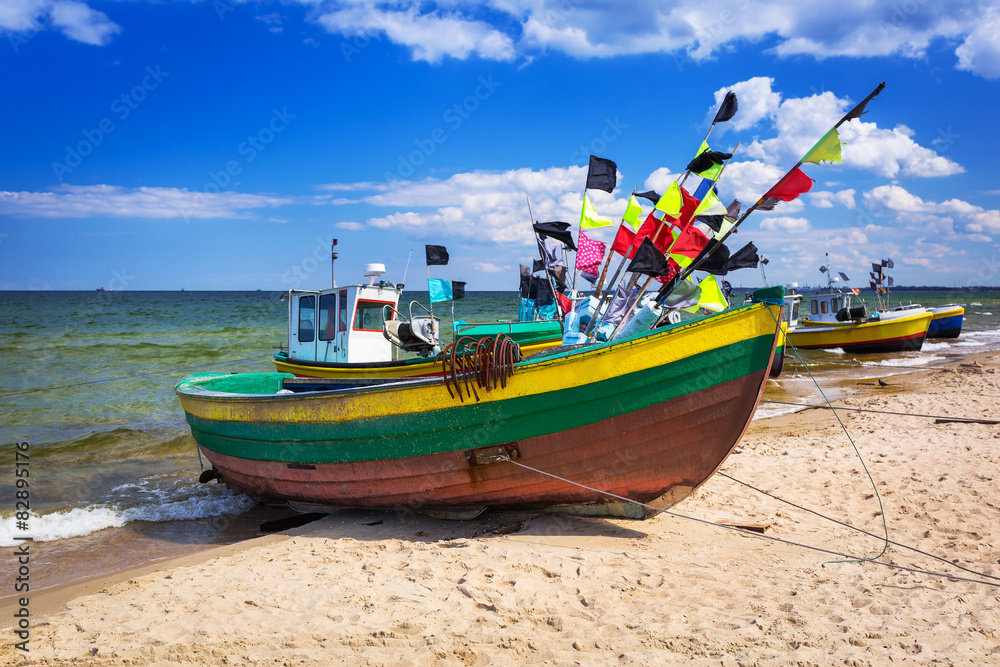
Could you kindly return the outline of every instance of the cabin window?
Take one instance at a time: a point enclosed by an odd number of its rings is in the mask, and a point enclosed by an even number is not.
[[[791,308],[791,314],[789,320],[791,322],[795,322],[798,318],[799,305],[800,305],[798,301],[793,301]]]
[[[319,306],[320,308],[320,340],[332,340],[336,337],[337,319],[337,311],[338,294],[324,294],[320,296]]]
[[[818,313],[818,303],[815,301],[811,301],[810,304],[810,310],[812,315],[817,315]]]
[[[353,329],[357,330],[374,331],[382,331],[383,327],[383,307],[392,305],[391,303],[360,300],[357,303]]]
[[[313,342],[315,339],[315,296],[305,296],[300,298],[299,303],[298,340],[301,342]]]
[[[822,314],[828,314],[828,302],[823,300],[820,304],[820,306]]]
[[[347,330],[348,306],[347,291],[343,289],[340,293],[339,327],[339,331],[343,332]]]
[[[831,300],[831,312],[838,312],[841,308],[841,298],[835,298]]]

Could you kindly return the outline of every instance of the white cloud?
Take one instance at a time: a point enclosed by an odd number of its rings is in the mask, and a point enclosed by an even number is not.
[[[832,208],[836,205],[843,206],[850,210],[854,210],[856,206],[855,196],[856,192],[853,188],[835,192],[829,191],[812,191],[808,194],[811,204],[818,208]]]
[[[342,222],[335,223],[336,227],[350,231],[359,231],[367,227],[362,223],[354,221],[344,221]]]
[[[291,198],[230,192],[206,193],[179,188],[148,187],[130,188],[109,185],[77,186],[66,185],[47,192],[12,192],[0,191],[0,213],[19,217],[76,218],[103,216],[167,219],[180,218],[208,219],[213,218],[250,218],[254,209],[270,208],[294,202]]]
[[[675,173],[664,166],[655,170],[644,182],[644,189],[651,189],[661,194],[667,189],[670,184],[680,176],[680,174]]]
[[[728,87],[717,90],[714,95],[715,103],[709,110],[706,117],[706,124],[711,123],[715,116],[727,92],[731,90],[737,95],[738,113],[729,121],[718,126],[720,133],[728,129],[737,130],[747,129],[755,125],[761,120],[774,117],[778,110],[781,102],[781,94],[772,90],[774,79],[766,77],[755,77],[745,81],[739,82]]]
[[[579,59],[601,58],[646,53],[663,53],[702,61],[743,44],[765,43],[762,48],[782,57],[807,56],[820,60],[834,56],[861,58],[893,56],[924,58],[932,41],[940,38],[962,43],[956,50],[956,66],[993,79],[998,71],[996,14],[987,0],[958,0],[948,3],[879,3],[866,0],[844,0],[834,12],[822,3],[789,3],[784,0],[759,0],[753,3],[724,0],[635,0],[624,12],[619,4],[558,0],[475,0],[467,3],[448,0],[428,6],[412,0],[395,0],[385,3],[374,0],[349,0],[337,4],[314,0],[299,0],[300,4],[319,8],[317,21],[332,33],[365,39],[378,35],[410,49],[413,59],[439,62],[443,57],[509,60],[519,56],[528,62],[544,52],[560,52]]]
[[[769,217],[763,219],[760,224],[760,229],[764,230],[773,231],[793,232],[797,233],[809,231],[811,228],[810,222],[804,218],[782,217]]]
[[[877,210],[881,208],[897,214],[897,222],[903,225],[926,228],[930,224],[939,223],[941,228],[967,234],[1000,234],[1000,210],[988,209],[957,199],[950,199],[939,203],[927,201],[897,185],[879,186],[864,194],[866,207]]]
[[[955,52],[958,59],[958,69],[969,71],[988,79],[994,80],[1000,78],[1000,12],[993,10],[986,13],[976,24],[974,28]]]
[[[438,64],[445,56],[464,59],[474,54],[483,59],[507,61],[512,60],[515,54],[513,40],[502,32],[481,21],[468,20],[456,13],[451,14],[440,11],[422,12],[416,3],[394,3],[394,9],[384,9],[374,4],[359,3],[322,12],[317,21],[330,32],[348,37],[369,38],[384,35],[391,41],[409,47],[414,60],[421,60]]]
[[[38,31],[48,28],[57,29],[70,39],[88,44],[100,46],[109,43],[113,35],[120,32],[121,28],[105,14],[75,0],[64,0],[56,2],[49,0],[5,0],[0,5],[0,31],[8,31],[14,33],[22,33]]]
[[[513,267],[507,265],[499,266],[495,264],[487,262],[474,262],[473,266],[477,271],[485,273],[500,273],[508,271]]]

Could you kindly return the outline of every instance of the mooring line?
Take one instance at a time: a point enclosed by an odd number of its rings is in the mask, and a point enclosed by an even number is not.
[[[735,526],[722,524],[660,508],[603,490],[595,488],[519,462],[510,458],[505,454],[501,454],[497,460],[508,462],[523,468],[602,495],[638,505],[656,512],[679,518],[736,532],[750,537],[767,539],[774,542],[836,556],[848,559],[844,561],[827,561],[836,563],[843,562],[867,562],[909,572],[985,585],[1000,588],[1000,583],[998,583],[905,566],[894,563],[881,561],[870,558],[860,557],[829,549],[806,544],[767,535]]]
[[[825,515],[815,510],[805,507],[747,483],[723,472],[715,473],[753,490],[797,509],[813,514],[818,517],[874,538],[881,539],[878,535],[831,517]],[[924,551],[915,547],[890,540],[891,545],[907,549],[979,576],[1000,581],[1000,577],[977,571],[950,561],[945,558]]]
[[[816,409],[833,409],[845,411],[860,412],[913,417],[928,418],[959,421],[960,420],[972,423],[979,423],[990,422],[1000,424],[1000,420],[992,420],[980,418],[947,416],[948,415],[935,415],[916,413],[912,413],[840,406],[833,408],[826,405],[806,404],[784,401],[762,399],[761,402],[766,403]]]

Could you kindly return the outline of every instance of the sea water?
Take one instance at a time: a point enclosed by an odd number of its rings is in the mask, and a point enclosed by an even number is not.
[[[271,357],[287,340],[287,305],[280,292],[0,292],[0,426],[0,486],[0,546],[12,546],[17,535],[14,497],[15,443],[27,443],[31,506],[28,532],[33,538],[33,587],[44,587],[254,536],[261,521],[290,515],[288,508],[263,506],[216,483],[199,484],[202,463],[173,388],[182,377],[195,372],[271,372]],[[856,356],[814,350],[801,355],[823,382],[841,377],[878,377],[953,359],[958,355],[1000,347],[1000,291],[903,293],[903,300],[930,306],[957,302],[966,305],[964,333],[958,340],[929,341],[920,353]],[[516,319],[519,298],[515,292],[468,292],[464,300],[434,304],[434,314],[442,319],[442,342],[450,343],[453,317],[474,324]],[[811,382],[801,366],[786,362],[783,376],[764,395],[782,396]],[[427,292],[406,292],[400,302],[404,313],[412,300],[427,305]]]

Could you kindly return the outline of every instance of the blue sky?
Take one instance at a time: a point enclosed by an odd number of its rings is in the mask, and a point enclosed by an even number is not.
[[[391,280],[400,281],[411,249],[408,283],[417,288],[424,275],[422,244],[447,245],[452,263],[432,269],[434,276],[467,281],[470,290],[516,289],[518,266],[536,255],[525,200],[538,220],[578,221],[589,153],[616,160],[620,183],[615,193],[589,192],[599,213],[620,217],[632,188],[664,190],[694,155],[726,90],[737,92],[740,112],[715,128],[708,143],[718,151],[740,146],[719,185],[723,201],[755,202],[842,114],[883,80],[888,85],[864,117],[842,128],[844,163],[804,166],[816,183],[811,192],[768,213],[753,213],[729,243],[734,250],[751,239],[767,258],[770,282],[818,283],[827,251],[833,266],[864,287],[870,261],[892,256],[897,285],[1000,285],[1000,187],[995,107],[1000,100],[1000,12],[988,2],[851,1],[836,3],[771,1],[649,0],[620,5],[584,0],[485,0],[481,2],[302,2],[5,0],[0,9],[0,118],[5,131],[0,169],[0,289],[275,289],[327,287],[329,238],[339,238],[338,281],[359,279],[364,263],[384,262]],[[758,272],[733,273],[732,283],[760,284]],[[591,235],[610,241],[614,226]]]

